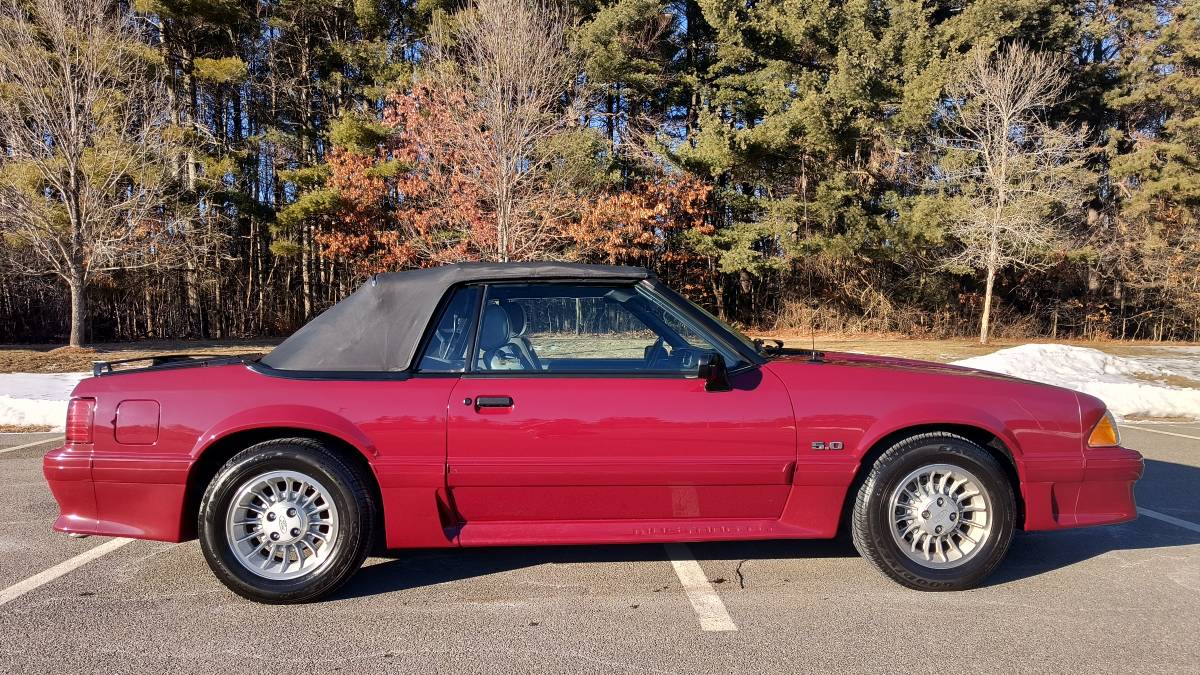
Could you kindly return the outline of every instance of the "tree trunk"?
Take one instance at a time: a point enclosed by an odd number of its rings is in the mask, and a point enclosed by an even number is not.
[[[82,274],[74,273],[68,284],[70,289],[71,311],[69,347],[82,347],[84,340],[84,324],[86,316],[86,297],[85,293],[86,287]]]
[[[306,321],[312,317],[313,297],[313,290],[311,278],[311,244],[310,226],[307,221],[301,224],[300,239],[301,258],[300,262],[303,308],[304,315],[302,320]]]
[[[199,286],[198,274],[194,259],[189,251],[184,274],[185,293],[189,310],[189,325],[195,325],[194,336],[203,339],[207,338]]]
[[[735,312],[738,318],[747,325],[757,325],[757,319],[754,315],[753,279],[749,271],[743,269],[738,271],[738,295]]]
[[[154,304],[152,300],[150,288],[150,284],[145,284],[143,289],[145,305],[144,308],[144,318],[146,329],[146,335],[150,338],[156,337],[155,331],[154,312]]]
[[[710,283],[713,295],[715,307],[717,311],[717,316],[723,320],[729,320],[729,318],[724,299],[724,288],[719,279],[719,272],[716,267],[714,262],[711,258],[709,261]]]
[[[980,335],[980,344],[988,344],[990,317],[994,283],[996,271],[994,266],[989,266],[987,272],[985,296],[981,322]]]

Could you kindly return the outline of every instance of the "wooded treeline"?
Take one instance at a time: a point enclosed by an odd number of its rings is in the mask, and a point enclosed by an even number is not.
[[[122,220],[121,255],[87,269],[85,340],[283,335],[345,295],[372,272],[459,260],[549,258],[648,265],[667,281],[730,320],[759,328],[896,331],[959,336],[977,331],[986,278],[961,260],[987,153],[965,154],[973,133],[964,123],[983,99],[970,74],[1017,44],[1049,57],[1063,85],[1002,139],[1043,158],[1054,140],[1035,140],[1031,124],[1082,138],[1077,153],[1054,164],[1077,189],[1050,200],[1013,202],[1012,214],[1060,223],[1058,235],[1023,251],[1028,264],[1000,266],[995,283],[994,330],[1059,336],[1200,340],[1200,0],[576,0],[548,5],[516,0],[330,0],[135,0],[131,6],[104,3],[144,48],[137,55],[163,86],[161,136],[172,144],[169,178],[156,179],[159,208]],[[0,265],[0,342],[64,341],[70,331],[70,280],[38,258],[36,236],[13,226],[22,211],[52,202],[44,228],[68,228],[52,166],[36,174],[11,129],[0,134],[0,223],[5,235]],[[16,91],[18,63],[0,60],[0,105]],[[73,0],[6,0],[12,13],[33,17],[39,4]],[[128,169],[113,189],[122,196],[149,182]],[[49,40],[31,33],[32,55],[54,51]],[[96,161],[92,150],[81,154],[85,174]]]

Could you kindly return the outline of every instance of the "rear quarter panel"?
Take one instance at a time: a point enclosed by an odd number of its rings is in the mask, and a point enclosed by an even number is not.
[[[455,378],[415,378],[400,380],[320,380],[269,376],[242,365],[124,373],[81,381],[73,395],[97,398],[92,464],[99,524],[126,535],[177,541],[189,529],[181,526],[184,486],[198,457],[221,439],[243,431],[268,428],[289,428],[333,435],[350,444],[368,460],[383,493],[386,511],[406,507],[419,508],[432,518],[417,529],[418,545],[446,545],[437,515],[437,494],[444,488],[445,416],[447,398]],[[118,408],[124,401],[156,401],[159,408],[159,430],[152,443],[148,432],[135,435],[139,443],[124,443],[117,439]],[[389,543],[404,533],[388,531]],[[409,520],[424,521],[414,512]]]

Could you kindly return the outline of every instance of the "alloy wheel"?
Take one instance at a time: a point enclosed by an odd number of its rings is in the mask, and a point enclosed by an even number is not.
[[[272,471],[252,478],[244,483],[231,502],[226,514],[226,532],[229,546],[236,560],[253,574],[272,580],[283,581],[297,579],[318,570],[326,564],[337,542],[339,530],[338,512],[329,490],[317,480],[306,474],[294,471]]]
[[[894,489],[889,500],[890,528],[894,541],[905,556],[924,567],[936,569],[950,569],[965,564],[977,555],[991,536],[993,523],[991,498],[980,479],[963,468],[948,464],[930,464],[912,471]]]

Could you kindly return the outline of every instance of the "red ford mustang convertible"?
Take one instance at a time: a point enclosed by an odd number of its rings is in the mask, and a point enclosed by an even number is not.
[[[101,362],[75,390],[68,411],[65,445],[45,457],[44,472],[62,511],[54,528],[67,532],[179,541],[198,536],[205,557],[220,580],[242,596],[270,603],[306,602],[330,592],[353,575],[376,542],[391,548],[656,542],[833,537],[844,527],[867,561],[898,582],[916,589],[953,590],[975,586],[1000,564],[1016,529],[1043,530],[1123,522],[1137,516],[1131,488],[1142,472],[1142,456],[1119,445],[1116,426],[1100,400],[1081,393],[953,366],[898,359],[801,351],[748,339],[637,268],[535,263],[458,265],[377,276],[261,358],[158,357],[147,367]]]

